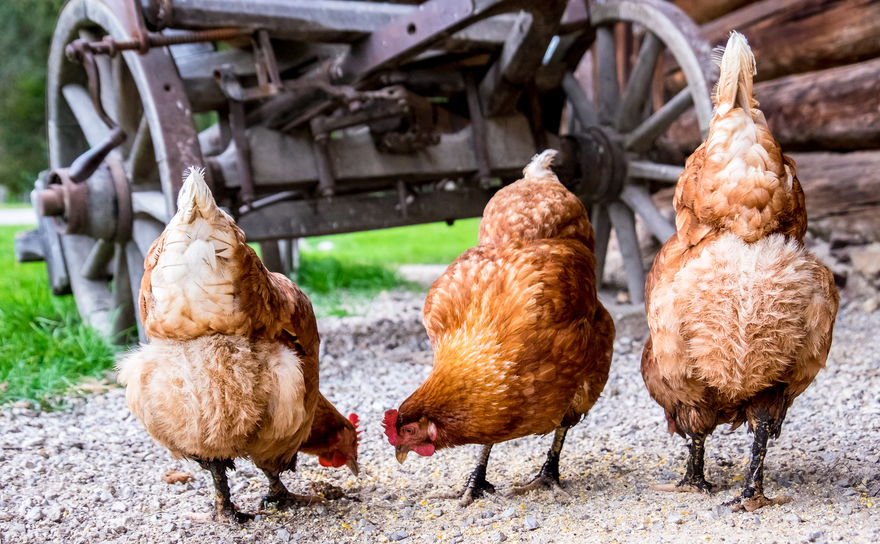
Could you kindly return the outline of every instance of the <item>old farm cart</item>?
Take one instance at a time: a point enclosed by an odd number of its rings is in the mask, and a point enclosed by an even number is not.
[[[45,258],[55,294],[73,291],[81,315],[93,325],[111,334],[138,326],[135,308],[145,254],[172,214],[185,167],[204,166],[218,200],[232,212],[250,240],[260,242],[269,267],[283,269],[290,259],[291,238],[479,216],[494,190],[516,179],[532,155],[548,145],[565,150],[560,170],[566,182],[588,205],[597,233],[599,262],[603,263],[610,229],[614,227],[622,249],[630,292],[636,302],[642,298],[643,271],[634,224],[634,211],[656,237],[665,240],[675,229],[650,203],[650,187],[676,181],[682,167],[658,160],[654,143],[685,110],[693,107],[704,131],[711,115],[709,46],[698,39],[696,26],[673,5],[661,0],[430,0],[425,3],[336,0],[70,0],[60,13],[50,52],[48,82],[48,128],[50,168],[36,183],[33,200],[40,216],[39,229],[21,241],[31,246],[30,259]],[[657,82],[675,70],[684,88],[659,93]],[[594,84],[582,87],[573,73],[586,55]]]

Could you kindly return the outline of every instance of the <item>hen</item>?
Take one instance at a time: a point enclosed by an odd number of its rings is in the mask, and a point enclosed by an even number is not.
[[[615,330],[611,317],[596,297],[593,231],[582,203],[560,183],[549,167],[556,152],[549,149],[535,157],[524,170],[524,178],[498,192],[486,206],[479,230],[479,245],[463,253],[430,288],[424,308],[424,323],[434,351],[434,368],[425,382],[395,410],[385,411],[385,432],[401,464],[410,450],[427,457],[438,449],[473,443],[483,445],[476,468],[468,479],[460,504],[465,505],[494,488],[486,479],[487,460],[493,444],[533,434],[545,434],[555,430],[554,440],[539,475],[529,484],[515,489],[517,493],[540,487],[559,489],[559,458],[566,434],[596,402],[608,378]]]
[[[127,387],[126,396],[129,407],[155,439],[170,450],[173,455],[194,460],[211,473],[217,493],[217,512],[242,521],[251,517],[237,510],[231,501],[226,474],[236,457],[249,457],[268,477],[271,491],[264,500],[286,505],[321,499],[289,493],[278,474],[295,466],[296,454],[312,433],[315,440],[312,451],[323,456],[330,465],[343,459],[356,471],[357,440],[352,423],[346,421],[318,391],[318,351],[320,342],[313,310],[307,296],[284,275],[269,272],[245,241],[244,233],[216,204],[201,171],[192,168],[178,195],[178,211],[147,254],[139,301],[140,315],[150,342],[127,355],[119,362],[119,380]],[[312,431],[315,414],[332,425],[323,431]],[[333,445],[319,443],[323,439],[335,440]]]
[[[716,108],[707,139],[688,160],[675,192],[677,234],[669,239],[656,258],[646,282],[646,305],[650,334],[643,353],[641,371],[650,395],[664,408],[670,431],[691,438],[686,473],[682,482],[662,489],[682,491],[709,490],[703,467],[705,437],[719,424],[730,423],[734,428],[746,421],[754,434],[750,465],[741,496],[731,503],[735,509],[751,510],[787,500],[766,498],[763,488],[763,470],[768,438],[778,436],[788,408],[823,368],[831,343],[838,298],[831,271],[803,246],[806,224],[804,196],[791,159],[782,155],[751,92],[756,63],[743,35],[732,33],[722,58],[720,77],[714,96]]]

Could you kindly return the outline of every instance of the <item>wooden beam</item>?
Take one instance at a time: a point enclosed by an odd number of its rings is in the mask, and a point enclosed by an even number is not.
[[[702,24],[715,19],[755,2],[756,0],[675,0],[674,4],[681,8],[696,24]]]

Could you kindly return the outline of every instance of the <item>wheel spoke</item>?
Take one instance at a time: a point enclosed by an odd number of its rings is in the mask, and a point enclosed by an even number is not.
[[[595,106],[587,95],[579,82],[570,71],[564,75],[562,82],[563,88],[572,107],[576,118],[582,130],[589,126],[593,126],[597,124]]]
[[[628,164],[628,175],[632,178],[639,178],[671,183],[677,182],[684,168],[682,166],[657,163],[645,160],[631,160]]]
[[[90,147],[94,147],[103,141],[110,131],[110,130],[98,114],[94,107],[88,92],[85,88],[77,84],[68,84],[62,88],[62,93],[66,101],[74,115]]]
[[[617,117],[620,100],[620,92],[617,68],[617,63],[615,41],[613,26],[605,26],[597,28],[596,43],[598,62],[598,117],[601,124],[608,125]]]
[[[134,241],[129,241],[125,246],[126,262],[129,273],[129,285],[131,292],[131,299],[135,307],[139,306],[140,286],[144,271],[144,256],[140,251],[137,245]],[[133,310],[132,314],[136,325],[140,342],[147,342],[140,317],[138,311]],[[135,220],[135,228],[139,227],[138,220]]]
[[[645,187],[628,184],[624,186],[621,197],[623,201],[641,217],[647,227],[660,242],[666,242],[676,231],[675,227],[658,211],[653,202],[649,193]]]
[[[642,114],[646,100],[650,93],[652,80],[659,56],[663,49],[663,44],[654,34],[647,32],[641,46],[639,54],[631,72],[622,101],[617,126],[619,131],[626,132],[636,125]]]
[[[597,287],[601,285],[604,277],[604,269],[611,227],[608,211],[604,205],[594,204],[590,218],[594,229],[595,237],[596,270],[597,280]]]
[[[137,191],[132,193],[131,197],[132,203],[132,213],[152,217],[155,223],[159,223],[158,232],[149,241],[145,246],[139,243],[139,247],[145,252],[154,239],[157,238],[164,226],[170,219],[167,215],[165,203],[165,197],[161,191]],[[133,237],[137,238],[136,233]]]
[[[644,302],[644,276],[639,245],[635,227],[635,219],[632,211],[621,202],[615,201],[608,204],[608,212],[615,231],[622,255],[630,299],[633,304],[640,304]]]
[[[126,154],[128,149],[133,145],[131,136],[136,134],[140,121],[143,117],[143,110],[138,91],[129,73],[122,55],[118,55],[112,60],[113,88],[115,96],[115,109],[107,112],[112,112],[112,116],[130,138],[123,144],[123,150]]]
[[[83,264],[81,270],[82,275],[89,280],[99,280],[106,279],[108,274],[107,266],[114,255],[114,244],[104,239],[98,239],[90,251]]]
[[[113,320],[112,337],[115,342],[122,343],[130,330],[135,326],[134,317],[134,302],[132,292],[132,283],[129,274],[129,268],[127,260],[125,243],[115,244],[115,255],[113,261],[113,309],[114,313]]]
[[[642,151],[648,149],[655,140],[683,113],[693,104],[693,98],[689,88],[685,88],[653,114],[644,121],[629,134],[625,137],[624,142],[625,149],[633,151]]]
[[[152,138],[149,123],[146,116],[141,116],[135,135],[131,140],[131,144],[124,168],[131,183],[138,186],[152,186],[159,187],[159,174],[154,154]]]

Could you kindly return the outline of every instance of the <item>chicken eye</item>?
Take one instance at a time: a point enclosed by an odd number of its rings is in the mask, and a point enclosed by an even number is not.
[[[404,429],[407,434],[411,434],[413,433],[413,429],[408,427]]]

